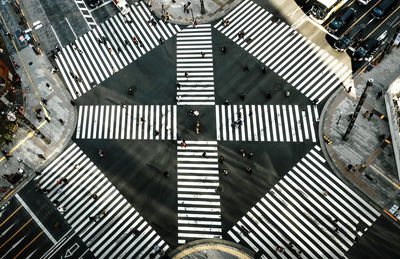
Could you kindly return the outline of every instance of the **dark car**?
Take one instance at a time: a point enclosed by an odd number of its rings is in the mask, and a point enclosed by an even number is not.
[[[364,60],[369,61],[372,59],[372,55],[371,54],[376,51],[380,44],[380,42],[376,39],[371,37],[364,41],[356,50],[353,54],[353,59],[357,61],[361,61]]]
[[[387,13],[393,9],[398,1],[396,0],[383,0],[373,9],[371,13],[372,17],[376,18],[377,19],[382,19]]]
[[[349,47],[353,45],[359,38],[360,37],[362,32],[362,28],[358,25],[355,25],[352,29],[334,43],[334,48],[339,51],[344,51]]]
[[[333,33],[337,31],[341,28],[343,27],[343,25],[347,23],[353,19],[356,12],[353,8],[348,8],[343,14],[337,17],[329,24],[328,29],[329,31]]]
[[[86,2],[90,8],[94,8],[100,5],[102,2],[101,0],[86,0]]]

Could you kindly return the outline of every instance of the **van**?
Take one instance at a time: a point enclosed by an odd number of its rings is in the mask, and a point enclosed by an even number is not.
[[[341,16],[337,17],[329,24],[328,29],[330,32],[334,33],[338,31],[339,29],[343,27],[343,25],[350,21],[354,18],[356,11],[352,8],[347,8]]]
[[[397,0],[384,0],[378,4],[372,11],[371,13],[372,17],[377,19],[381,19],[389,12],[393,9],[397,2]]]
[[[348,32],[338,40],[334,43],[334,48],[339,51],[344,51],[349,47],[355,43],[359,38],[360,37],[362,32],[362,28],[357,24]]]

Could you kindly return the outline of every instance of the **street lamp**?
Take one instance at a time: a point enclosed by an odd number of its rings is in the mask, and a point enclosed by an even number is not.
[[[355,111],[351,117],[351,119],[347,129],[345,133],[342,137],[343,140],[346,141],[348,140],[348,137],[353,127],[358,114],[361,109],[362,105],[365,100],[367,96],[367,94],[366,92],[369,87],[373,85],[373,79],[371,78],[369,78],[366,84],[366,86],[362,94],[358,103]]]

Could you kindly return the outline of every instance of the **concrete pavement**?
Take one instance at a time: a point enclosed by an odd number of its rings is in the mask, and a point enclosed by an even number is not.
[[[388,211],[392,205],[400,203],[400,184],[397,179],[392,143],[382,148],[383,137],[389,138],[390,134],[388,121],[378,118],[380,114],[386,115],[385,101],[383,97],[377,97],[380,91],[386,92],[392,81],[400,75],[400,48],[392,50],[391,54],[386,55],[382,62],[375,67],[369,72],[362,73],[356,80],[356,88],[357,98],[352,97],[342,90],[338,90],[327,102],[322,112],[319,129],[321,146],[328,161],[334,171],[343,179],[357,188],[382,209]],[[367,78],[372,78],[375,84],[366,91],[368,95],[363,105],[347,141],[342,141],[342,136],[345,132],[349,124],[348,115],[354,112],[360,96],[366,85]],[[328,136],[333,142],[330,146],[324,142],[323,136]],[[374,112],[370,120],[369,117],[371,112]],[[350,164],[352,169],[347,170]],[[365,119],[363,114],[368,115]]]

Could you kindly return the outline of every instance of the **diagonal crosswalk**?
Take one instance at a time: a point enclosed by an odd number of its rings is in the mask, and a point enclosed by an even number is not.
[[[70,146],[41,173],[43,174],[35,179],[39,181],[40,187],[46,192],[51,201],[56,204],[61,212],[64,208],[63,216],[93,253],[96,258],[148,258],[157,245],[162,251],[166,251],[169,247],[161,238],[128,202],[75,143]],[[66,183],[61,179],[67,179]],[[97,198],[91,196],[97,194]],[[104,215],[100,212],[104,210]],[[57,183],[58,179],[62,182]]]
[[[228,233],[233,240],[246,244],[257,252],[261,252],[265,258],[293,258],[301,256],[308,258],[345,258],[344,253],[349,250],[357,238],[363,234],[381,214],[359,196],[337,177],[327,169],[327,164],[318,145],[316,146],[303,158],[240,220],[234,226]]]
[[[217,23],[214,27],[264,64],[302,93],[313,101],[320,102],[339,86],[351,77],[351,69],[344,65],[318,46],[310,41],[286,24],[278,19],[275,19],[273,15],[250,0],[245,0],[223,18],[228,18],[230,22],[229,26],[224,25],[223,20]],[[244,37],[239,38],[238,33],[244,31]]]
[[[79,38],[74,42],[63,48],[56,59],[57,65],[66,83],[68,89],[74,99],[87,92],[95,85],[99,84],[103,81],[152,49],[161,44],[160,39],[166,40],[180,31],[179,25],[172,25],[156,18],[154,26],[150,21],[153,17],[150,12],[146,7],[142,0],[140,3],[130,6],[131,11],[127,15],[131,20],[130,22],[120,13],[107,20]],[[105,43],[98,42],[104,38],[106,39]],[[136,44],[132,40],[136,38]]]
[[[177,149],[178,207],[178,243],[180,244],[197,239],[206,238],[222,238],[220,196],[217,190],[219,185],[218,154],[217,141],[186,141],[186,147],[181,146],[182,141],[177,141]]]
[[[212,33],[210,24],[202,24],[195,27],[191,26],[184,29],[177,34],[177,81],[180,85],[177,90],[178,105],[215,105],[214,86],[213,59],[212,44]]]
[[[216,105],[216,118],[217,140],[230,141],[251,141],[296,142],[310,141],[317,142],[316,133],[317,123],[319,119],[318,111],[316,105],[312,106],[308,105],[301,109],[298,105]]]
[[[169,140],[177,138],[177,105],[86,105],[79,106],[77,127],[75,139],[127,139],[150,140]]]

